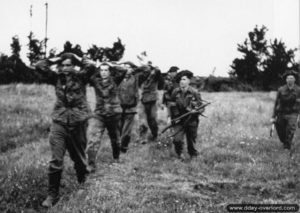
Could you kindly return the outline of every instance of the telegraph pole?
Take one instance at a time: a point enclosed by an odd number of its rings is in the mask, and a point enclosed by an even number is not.
[[[30,5],[30,32],[32,32],[32,16],[33,14],[32,13],[33,5]]]
[[[47,41],[48,39],[47,34],[48,20],[48,4],[46,1],[45,5],[46,9],[46,15],[45,30],[45,43],[44,41],[45,49],[45,59],[47,56]]]

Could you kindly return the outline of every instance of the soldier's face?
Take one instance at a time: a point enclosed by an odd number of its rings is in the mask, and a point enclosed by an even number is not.
[[[103,65],[101,66],[100,67],[100,75],[102,79],[106,79],[110,76],[110,72],[109,67],[108,65]]]
[[[180,87],[183,88],[187,87],[190,83],[190,79],[185,76],[182,76],[180,82]]]
[[[169,76],[173,77],[171,78],[176,77],[174,76],[178,73],[174,72],[169,72],[169,74],[168,72]]]
[[[127,64],[125,64],[124,67],[127,71],[126,74],[130,75],[131,73],[132,75],[133,70],[131,66]]]
[[[171,80],[169,79],[165,79],[164,84],[165,82],[165,89],[169,90],[170,89],[171,89],[173,85]]]
[[[63,71],[67,71],[74,68],[74,64],[73,66],[71,59],[65,59],[61,64],[61,70]]]
[[[293,85],[295,82],[295,77],[292,75],[288,75],[286,78],[286,83],[289,85]]]

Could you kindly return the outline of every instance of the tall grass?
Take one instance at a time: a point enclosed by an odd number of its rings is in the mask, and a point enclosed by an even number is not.
[[[121,163],[117,164],[113,163],[111,148],[108,138],[104,138],[98,154],[98,171],[89,177],[87,183],[82,186],[77,186],[72,163],[67,156],[65,160],[65,171],[63,177],[62,198],[57,205],[48,212],[226,212],[225,206],[230,203],[299,203],[300,199],[299,174],[299,130],[294,139],[295,153],[293,159],[284,151],[277,137],[269,138],[269,120],[272,113],[274,94],[270,93],[202,93],[203,98],[213,102],[207,108],[205,114],[209,118],[201,118],[198,133],[197,148],[201,154],[198,158],[190,160],[185,148],[184,153],[186,160],[182,162],[177,159],[172,146],[163,147],[153,143],[143,145],[138,142],[138,126],[145,122],[142,114],[134,128],[134,140],[130,145],[128,153],[121,155]],[[47,181],[47,165],[50,158],[50,151],[47,139],[48,131],[51,122],[50,115],[54,101],[53,88],[46,86],[38,86],[11,85],[0,87],[1,95],[1,121],[0,190],[0,211],[7,212],[35,211],[42,212],[47,210],[40,207],[41,201],[46,197]],[[160,127],[166,126],[166,110],[159,105],[158,118]],[[91,89],[88,89],[89,104],[94,105],[94,95]],[[142,112],[142,105],[138,108]]]

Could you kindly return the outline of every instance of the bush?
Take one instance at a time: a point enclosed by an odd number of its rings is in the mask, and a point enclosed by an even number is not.
[[[243,83],[234,78],[220,77],[210,76],[206,78],[203,83],[204,83],[203,90],[205,91],[212,92],[231,91],[244,91],[248,92],[258,90],[255,87],[248,84]]]

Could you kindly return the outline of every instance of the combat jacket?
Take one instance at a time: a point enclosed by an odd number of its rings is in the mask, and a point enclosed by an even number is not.
[[[274,108],[273,117],[277,116],[279,114],[285,114],[300,113],[300,87],[299,87],[296,85],[291,89],[290,90],[286,84],[278,89],[277,95]]]
[[[138,79],[136,75],[130,74],[131,75],[126,75],[123,80],[120,84],[118,90],[119,97],[121,106],[123,110],[124,113],[136,113],[136,107],[138,103],[139,96],[138,85]]]
[[[171,97],[173,102],[175,102],[177,110],[178,110],[178,115],[176,115],[176,117],[180,116],[190,111],[196,107],[201,106],[202,102],[201,96],[199,92],[194,88],[190,86],[189,86],[187,90],[185,92],[180,88],[178,88],[174,89],[174,90]],[[190,119],[192,124],[192,121],[198,121],[198,115],[196,114],[190,117],[193,117]]]
[[[91,78],[91,84],[94,88],[96,97],[96,103],[95,112],[94,110],[95,115],[106,116],[112,116],[118,114],[122,112],[122,109],[120,105],[120,101],[118,95],[118,85],[124,77],[125,75],[125,71],[123,70],[118,70],[118,72],[115,72],[113,76],[111,71],[111,75],[105,83],[98,72]]]
[[[172,100],[172,98],[171,98],[173,90],[179,86],[177,82],[175,81],[175,77],[172,77],[168,75],[165,77],[164,90],[163,96],[162,103],[168,107],[170,107],[170,103]]]
[[[86,86],[89,81],[89,76],[91,76],[93,71],[90,69],[84,69],[79,71],[74,69],[71,69],[66,72],[61,71],[57,72],[51,71],[48,66],[37,66],[37,70],[33,71],[38,78],[42,79],[42,83],[47,83],[55,86],[56,101],[54,107],[53,111],[51,115],[53,121],[68,125],[75,125],[79,123],[88,119],[91,115],[91,110],[87,102],[86,91]]]
[[[142,84],[143,82],[142,91],[142,97],[141,99],[142,103],[146,103],[154,101],[156,101],[158,97],[157,86],[158,88],[158,81],[161,74],[160,70],[152,67],[150,66],[145,66],[141,69],[144,69],[142,73],[140,75],[139,80]]]

